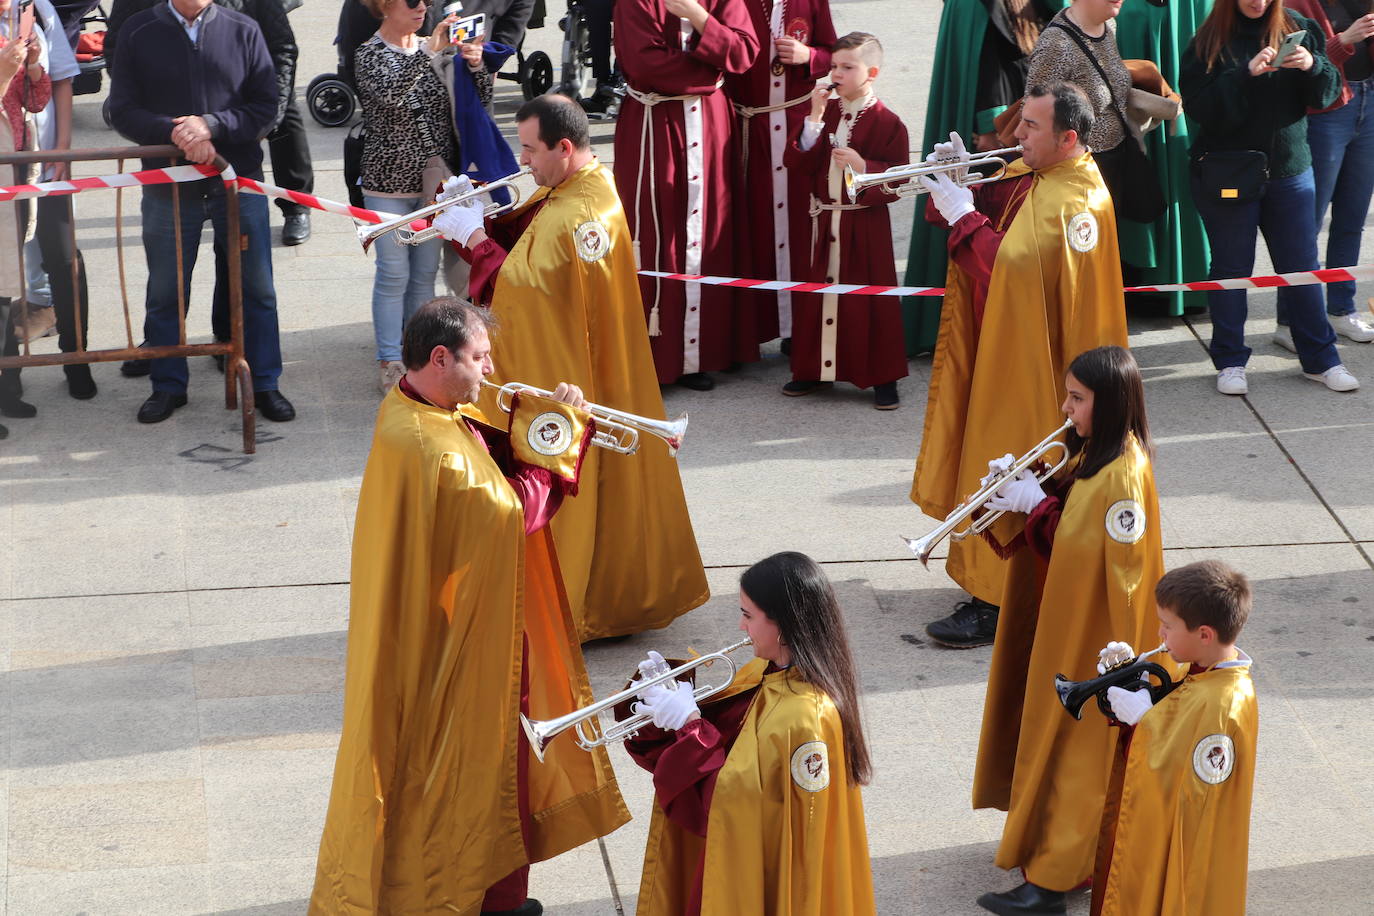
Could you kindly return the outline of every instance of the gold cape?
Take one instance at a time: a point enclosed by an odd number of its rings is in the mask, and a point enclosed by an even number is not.
[[[1063,423],[1064,371],[1075,356],[1096,346],[1128,344],[1114,213],[1111,200],[1090,153],[1035,171],[1031,189],[1007,230],[996,255],[980,333],[975,333],[970,278],[950,259],[947,288],[929,384],[925,420],[910,497],[929,517],[942,519],[977,488],[989,461],[1010,452],[1019,456]],[[970,594],[1000,605],[1006,566],[980,537],[951,543],[946,572]],[[1023,519],[1008,513],[992,529],[1001,543],[1010,543]],[[1007,169],[1008,179],[1031,171],[1020,160]]]
[[[1096,676],[1097,653],[1111,640],[1125,640],[1138,647],[1148,644],[1158,631],[1152,590],[1163,571],[1158,500],[1149,458],[1132,436],[1123,454],[1089,478],[1075,481],[1065,501],[1048,564],[1026,547],[1011,557],[990,669],[973,790],[974,808],[994,807],[1009,812],[995,863],[1005,869],[1024,867],[1028,881],[1056,891],[1078,886],[1091,875],[1117,734],[1104,717],[1089,710],[1078,722],[1060,704],[1052,684],[1057,673],[1078,680]]]
[[[516,783],[522,631],[528,636],[530,715],[538,719],[565,713],[593,699],[561,589],[552,542],[545,529],[526,537],[522,505],[503,473],[456,413],[412,401],[395,388],[383,399],[362,484],[355,527],[343,726],[310,912],[316,914],[476,913],[487,888],[527,861],[520,830]],[[559,742],[543,765],[530,758],[528,786],[533,825],[530,859],[544,860],[611,831],[629,819],[606,754]]]
[[[498,275],[491,308],[499,323],[493,341],[495,371],[491,381],[517,381],[552,390],[562,380],[579,385],[590,402],[646,417],[663,418],[664,408],[651,353],[629,231],[610,173],[594,160],[555,188],[537,192],[524,207],[548,199],[510,251]],[[639,453],[629,456],[592,448],[584,460],[579,497],[561,508],[551,525],[566,589],[581,640],[630,634],[661,627],[708,600],[709,590],[687,508],[677,463],[658,438],[642,434]],[[494,417],[492,395],[488,389],[481,404]]]
[[[714,787],[705,839],[673,825],[655,801],[638,900],[638,916],[681,916],[705,845],[702,916],[761,914],[772,916],[860,916],[875,912],[861,791],[848,783],[841,719],[830,697],[784,670],[763,675],[767,662],[757,659],[742,668],[731,687],[715,697],[719,699],[759,686]],[[821,789],[814,774],[818,752],[828,761],[828,785]],[[809,757],[814,768],[804,769]]]
[[[1244,914],[1246,898],[1249,824],[1258,728],[1258,705],[1248,664],[1213,669],[1189,677],[1144,716],[1133,732],[1127,759],[1115,822],[1104,818],[1104,839],[1114,836],[1109,875],[1094,894],[1094,913],[1169,916],[1202,916],[1206,914]]]

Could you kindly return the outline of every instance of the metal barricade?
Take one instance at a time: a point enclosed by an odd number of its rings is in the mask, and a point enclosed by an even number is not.
[[[244,355],[244,332],[242,299],[241,244],[225,244],[228,273],[230,340],[199,344],[186,342],[186,286],[182,261],[182,233],[179,183],[170,183],[177,257],[178,341],[177,345],[145,346],[135,345],[125,278],[122,215],[116,217],[116,246],[127,347],[91,350],[86,345],[83,316],[90,304],[81,300],[77,258],[72,258],[75,336],[78,344],[74,352],[34,355],[25,334],[20,356],[0,357],[0,368],[64,365],[172,357],[223,356],[225,363],[225,408],[241,410],[244,453],[255,453],[255,412],[251,372]],[[0,165],[24,165],[49,162],[80,162],[116,160],[122,173],[124,160],[148,158],[181,159],[181,150],[173,145],[0,153]],[[240,239],[238,185],[232,181],[225,183],[227,232],[229,239]],[[27,325],[27,302],[23,302],[24,272],[23,255],[24,227],[20,220],[22,199],[13,201],[18,232],[21,295],[18,318]],[[72,210],[72,195],[68,195],[70,242],[76,252],[76,223]],[[222,170],[230,168],[223,158],[217,156],[213,166]]]

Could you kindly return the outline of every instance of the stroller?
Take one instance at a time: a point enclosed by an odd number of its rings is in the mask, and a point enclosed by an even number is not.
[[[376,23],[362,20],[349,5],[360,8],[360,4],[345,2],[340,17],[339,31],[335,43],[338,48],[338,69],[332,73],[319,74],[310,81],[306,93],[307,108],[316,122],[325,127],[344,126],[352,120],[359,107],[353,70],[353,51]],[[511,73],[499,73],[498,78],[519,82],[525,99],[532,99],[547,92],[553,85],[553,64],[547,53],[537,51],[526,56],[521,48],[516,48],[517,69]],[[536,0],[526,29],[541,28],[545,25],[546,0]],[[581,34],[585,43],[585,29]]]

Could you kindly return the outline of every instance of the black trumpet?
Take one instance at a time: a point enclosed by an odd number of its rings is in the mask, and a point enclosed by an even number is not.
[[[1117,687],[1131,691],[1148,690],[1153,703],[1157,703],[1182,683],[1173,681],[1168,670],[1147,658],[1165,649],[1162,645],[1094,678],[1073,682],[1060,673],[1055,676],[1055,690],[1062,704],[1075,719],[1081,719],[1083,706],[1089,698],[1096,696],[1099,708],[1109,720],[1116,720],[1107,698],[1108,688]],[[1151,683],[1151,675],[1158,679],[1158,683]]]

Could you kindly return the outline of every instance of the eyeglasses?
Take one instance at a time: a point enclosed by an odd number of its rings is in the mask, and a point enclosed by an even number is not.
[[[423,5],[427,7],[432,5],[432,0],[405,0],[406,5],[411,9],[415,9]]]

